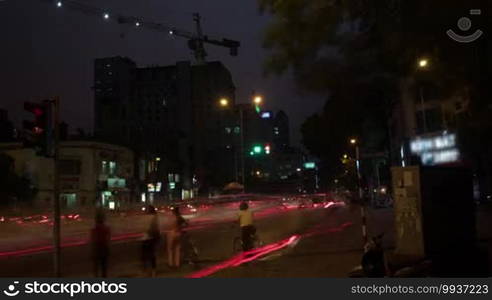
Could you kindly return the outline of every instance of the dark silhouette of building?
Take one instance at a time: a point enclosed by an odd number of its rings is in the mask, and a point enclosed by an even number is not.
[[[279,151],[286,149],[290,146],[290,136],[289,119],[287,115],[284,111],[280,110],[275,116],[274,120],[273,135],[273,141],[276,149]]]
[[[122,57],[95,59],[95,136],[106,141],[129,146],[135,151],[138,158],[138,169],[152,169],[151,175],[142,180],[145,188],[148,184],[163,182],[167,188],[168,195],[188,197],[199,190],[206,191],[213,186],[220,186],[234,177],[232,161],[232,145],[227,143],[225,125],[229,113],[220,107],[219,98],[226,97],[234,106],[235,89],[230,72],[221,62],[212,62],[202,65],[192,65],[188,62],[179,62],[175,65],[139,68],[132,60]]]
[[[0,142],[10,142],[15,140],[15,129],[12,122],[9,120],[8,115],[8,111],[4,109],[0,109]]]

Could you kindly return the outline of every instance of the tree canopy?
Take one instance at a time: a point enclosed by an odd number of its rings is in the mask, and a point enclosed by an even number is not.
[[[466,85],[477,100],[475,111],[481,112],[490,94],[487,80],[491,62],[488,58],[489,40],[485,37],[471,44],[461,44],[450,39],[445,32],[450,29],[460,32],[456,24],[461,17],[469,17],[473,22],[472,30],[481,29],[487,34],[488,29],[492,32],[491,20],[485,14],[492,9],[492,1],[476,0],[467,1],[457,0],[376,0],[258,0],[261,12],[272,15],[272,20],[265,32],[263,46],[271,52],[264,65],[266,74],[282,74],[289,71],[293,72],[297,83],[301,89],[326,95],[327,101],[323,111],[308,118],[302,126],[303,143],[310,152],[322,158],[329,164],[336,164],[339,157],[346,150],[348,136],[360,136],[366,149],[380,150],[388,145],[387,119],[393,104],[399,98],[401,81],[410,76],[431,82],[450,95]],[[419,72],[418,61],[423,58],[429,61],[428,73]],[[482,9],[482,16],[470,16],[470,9]]]
[[[14,160],[9,156],[3,153],[0,153],[0,198],[3,202],[0,202],[0,206],[9,204],[14,201],[26,202],[31,201],[37,192],[35,188],[33,188],[31,183],[29,179],[19,176],[15,173],[13,168]]]

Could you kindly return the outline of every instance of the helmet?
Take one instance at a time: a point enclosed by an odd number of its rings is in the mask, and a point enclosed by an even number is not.
[[[244,201],[240,203],[240,207],[239,205],[240,210],[247,210],[249,207],[247,202],[245,201]]]

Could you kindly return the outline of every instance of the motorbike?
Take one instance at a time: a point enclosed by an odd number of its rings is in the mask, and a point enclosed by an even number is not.
[[[426,277],[430,276],[432,268],[432,262],[426,259],[418,260],[406,265],[401,265],[397,266],[388,261],[388,259],[382,244],[384,234],[379,235],[371,238],[366,244],[364,248],[364,253],[361,260],[361,265],[355,267],[348,273],[348,277],[353,278],[357,278],[366,277],[371,278],[394,277]]]

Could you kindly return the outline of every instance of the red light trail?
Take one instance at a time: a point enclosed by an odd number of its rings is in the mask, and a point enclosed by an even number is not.
[[[316,227],[302,235],[293,235],[285,239],[278,242],[245,252],[239,254],[218,264],[206,268],[193,273],[184,277],[189,278],[200,278],[209,276],[221,270],[233,267],[236,267],[240,265],[257,259],[290,246],[294,246],[299,242],[301,238],[305,238],[317,235],[339,232],[352,225],[351,221],[334,228],[328,228],[324,229],[319,227]]]
[[[240,265],[251,261],[263,256],[265,256],[271,253],[282,249],[294,244],[301,238],[297,235],[293,235],[293,236],[273,244],[271,244],[255,249],[245,252],[239,254],[219,264],[214,265],[191,274],[185,277],[188,278],[200,278],[208,276],[217,272],[223,269],[231,267],[236,267]]]
[[[286,247],[298,241],[299,237],[298,235],[294,241],[289,241],[293,236],[288,239],[253,250],[247,253],[242,253],[241,257],[244,261],[238,264],[245,263]],[[189,231],[197,230],[235,221],[235,217],[230,217],[219,221],[215,221],[210,217],[198,217],[188,228]],[[47,245],[45,246],[40,246],[23,249],[0,252],[0,258],[16,256],[22,256],[26,255],[52,251],[53,245]],[[41,224],[53,225],[51,219],[45,215],[35,215],[25,218],[16,217],[8,219],[11,222],[17,223],[24,226],[28,220],[34,220],[30,222]],[[255,216],[259,219],[287,211],[297,208],[297,206],[287,207],[284,206],[280,207],[273,207],[267,208],[255,213]],[[140,232],[136,233],[128,233],[115,236],[110,239],[114,242],[137,239],[143,236],[143,233]],[[79,246],[88,244],[88,239],[81,239],[73,241],[73,238],[71,242],[62,243],[61,247],[63,248]],[[65,220],[81,221],[82,218],[77,214],[70,214],[62,217]],[[332,202],[328,202],[322,206],[328,208],[338,204]],[[2,216],[2,222],[7,220]],[[314,233],[307,233],[303,236],[306,236]],[[237,208],[237,202],[233,205]],[[227,203],[228,207],[233,204]],[[284,245],[283,242],[290,242]],[[258,205],[255,202],[253,206]],[[234,263],[237,264],[239,260]],[[247,257],[242,256],[247,255]]]

